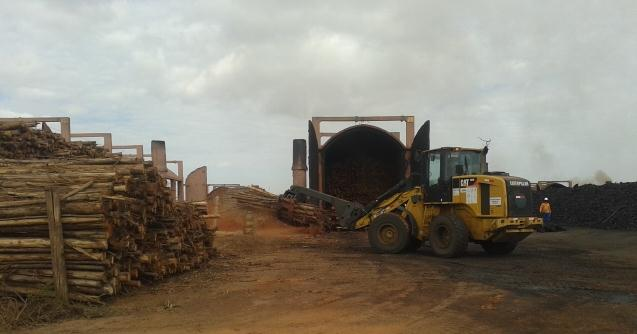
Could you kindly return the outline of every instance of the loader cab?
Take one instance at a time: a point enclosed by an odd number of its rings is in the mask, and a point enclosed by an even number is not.
[[[423,184],[425,191],[425,202],[452,202],[452,187],[451,182],[453,176],[476,175],[487,173],[486,154],[486,150],[455,147],[444,147],[438,149],[430,150],[423,152],[424,159],[420,160],[424,163],[424,177]]]

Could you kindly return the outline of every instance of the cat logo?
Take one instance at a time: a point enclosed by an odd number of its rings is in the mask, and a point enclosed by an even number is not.
[[[460,182],[460,187],[461,187],[465,188],[470,186],[471,185],[475,182],[475,179],[471,178],[469,179],[461,179]]]

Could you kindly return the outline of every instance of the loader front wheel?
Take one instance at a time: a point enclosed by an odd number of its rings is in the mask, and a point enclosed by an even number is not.
[[[429,230],[429,239],[431,247],[436,255],[449,258],[453,257],[457,257],[464,254],[468,246],[469,237],[469,233],[464,223],[455,216],[447,215],[440,215],[433,218]]]
[[[384,213],[375,218],[370,225],[368,232],[368,237],[370,244],[374,251],[381,253],[400,253],[408,246],[410,239],[409,229],[404,219],[399,215],[392,213]]]

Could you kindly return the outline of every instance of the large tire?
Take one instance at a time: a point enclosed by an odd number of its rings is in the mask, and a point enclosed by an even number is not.
[[[368,238],[371,246],[376,252],[383,253],[399,253],[406,249],[409,243],[410,239],[409,229],[407,224],[401,216],[393,213],[384,213],[375,218],[370,225],[368,232]]]
[[[506,255],[511,253],[516,248],[517,244],[516,242],[504,242],[498,243],[496,242],[486,241],[481,244],[482,248],[490,255]]]
[[[429,227],[429,240],[434,253],[439,256],[448,258],[461,256],[465,253],[468,246],[469,238],[469,233],[464,223],[454,216],[448,215],[440,215],[435,217],[434,217]]]

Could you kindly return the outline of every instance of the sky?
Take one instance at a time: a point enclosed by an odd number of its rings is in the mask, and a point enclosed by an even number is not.
[[[432,146],[483,146],[479,138],[491,138],[489,162],[492,170],[504,170],[531,180],[568,179],[588,180],[605,173],[614,181],[636,181],[637,110],[637,1],[495,1],[329,1],[262,0],[258,1],[0,1],[0,117],[69,116],[73,132],[112,132],[115,144],[144,144],[148,151],[151,140],[166,140],[169,160],[184,160],[186,173],[206,164],[210,183],[258,184],[278,194],[291,184],[291,143],[293,138],[307,138],[307,121],[313,116],[415,115],[417,126],[431,119]],[[399,125],[388,125],[391,131],[403,128]]]

